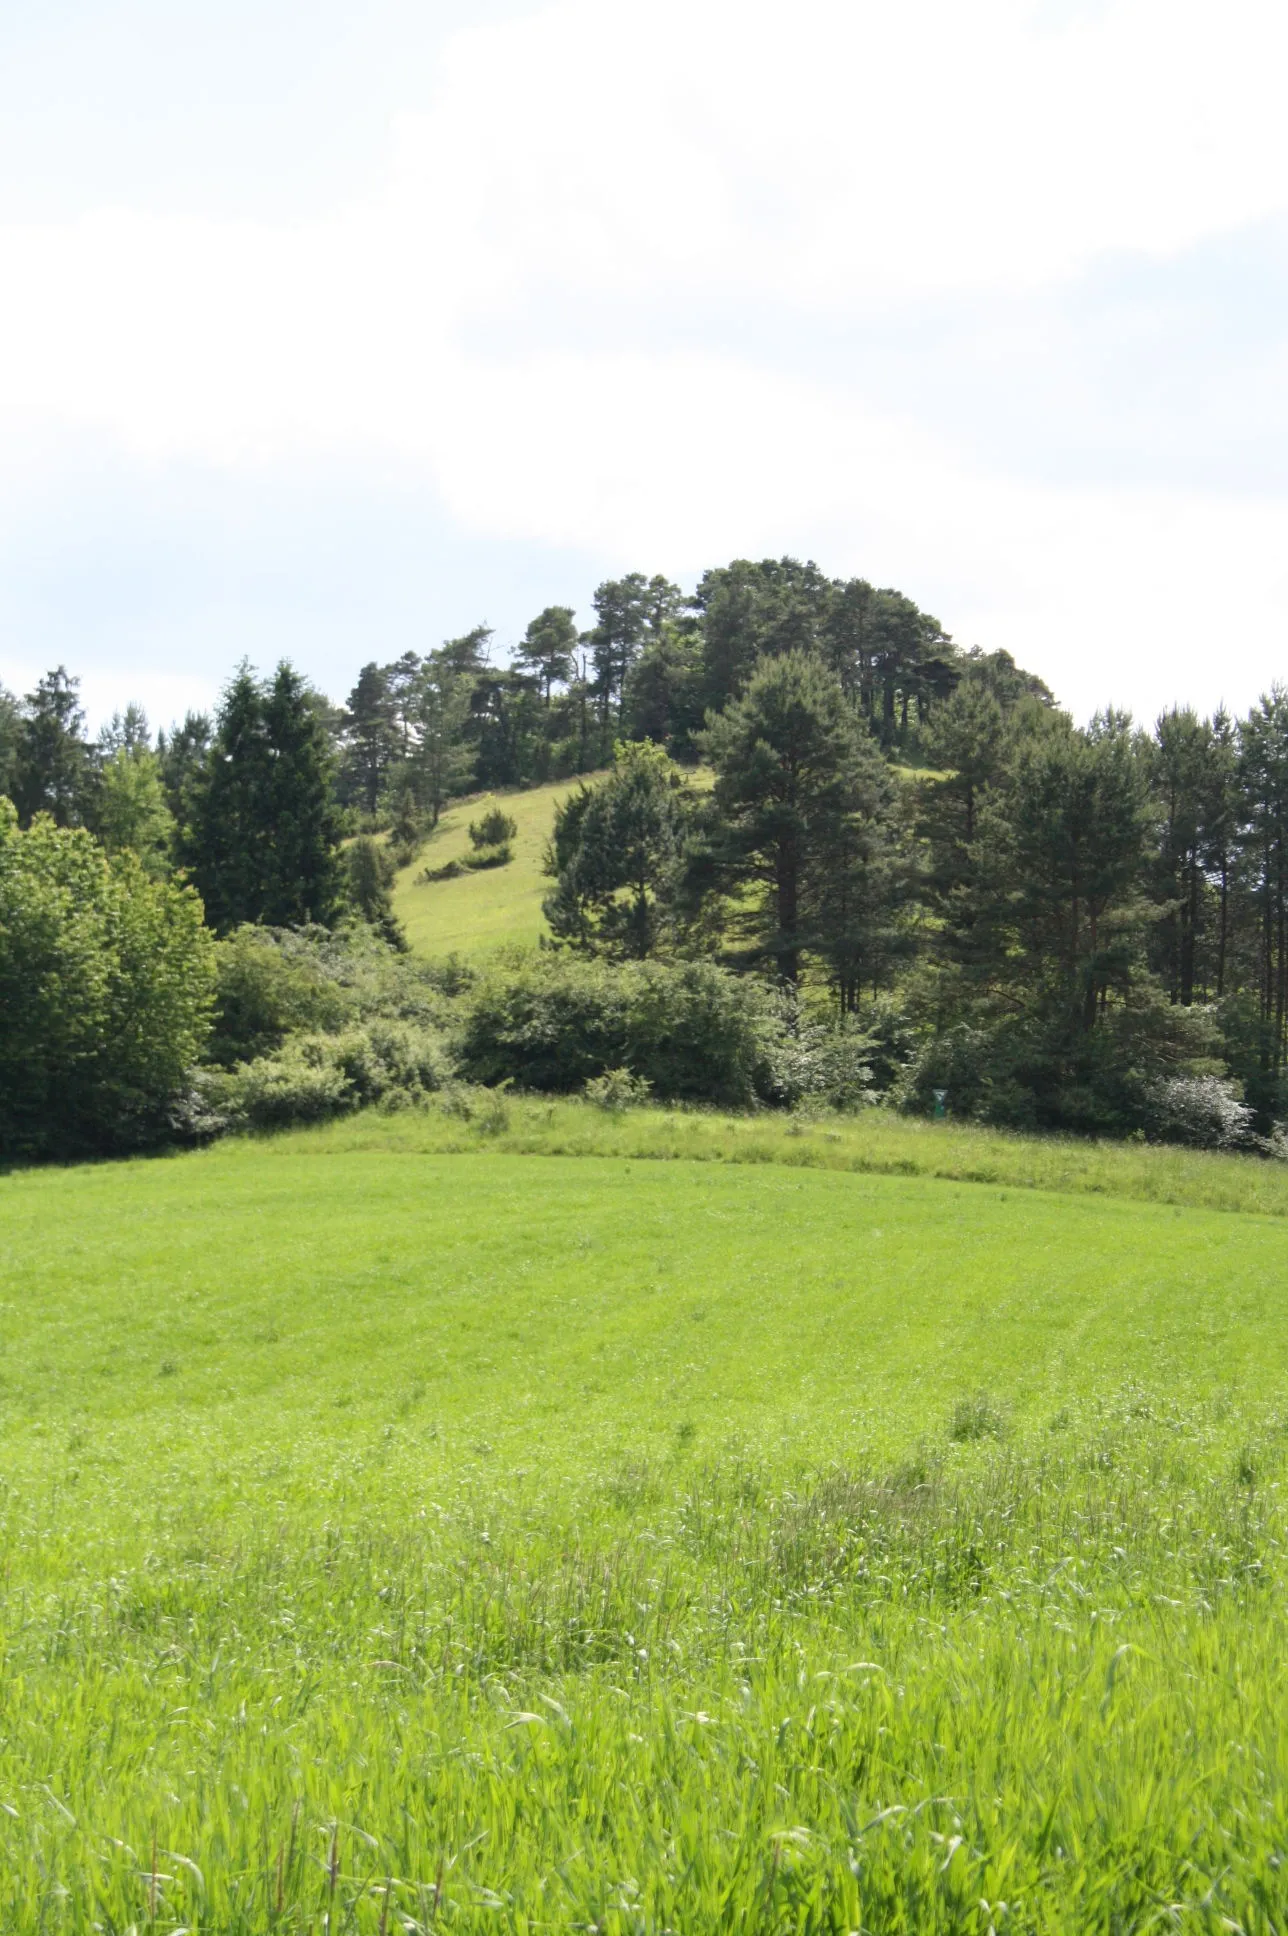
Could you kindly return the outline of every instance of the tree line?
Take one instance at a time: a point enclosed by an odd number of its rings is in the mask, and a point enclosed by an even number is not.
[[[1002,652],[964,651],[905,595],[784,559],[736,562],[705,573],[689,597],[664,578],[636,573],[600,585],[587,631],[569,607],[546,607],[501,662],[484,625],[431,651],[364,666],[343,706],[334,706],[284,663],[267,679],[240,667],[213,717],[194,715],[154,739],[136,707],[88,741],[74,683],[60,668],[21,702],[0,694],[0,790],[14,801],[18,824],[89,828],[108,855],[129,853],[143,877],[191,881],[212,928],[333,926],[355,909],[397,941],[387,894],[394,867],[454,796],[611,771],[574,789],[555,818],[546,911],[554,946],[608,963],[705,960],[780,988],[813,1026],[824,1016],[865,1045],[875,1084],[922,1108],[939,1089],[954,1110],[999,1122],[1089,1131],[1269,1136],[1285,1112],[1288,1032],[1288,697],[1276,687],[1241,719],[1174,708],[1145,730],[1111,708],[1080,728],[1041,681]]]

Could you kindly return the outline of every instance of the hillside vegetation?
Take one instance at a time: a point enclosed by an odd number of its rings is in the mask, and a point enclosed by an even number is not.
[[[544,852],[552,830],[555,807],[580,783],[573,780],[499,796],[480,796],[450,805],[412,863],[399,871],[394,890],[394,909],[412,949],[425,955],[478,957],[506,944],[533,945],[546,930],[541,903],[552,887],[542,870]],[[440,881],[425,881],[425,872],[463,858],[470,850],[468,826],[497,799],[517,826],[510,863]]]
[[[512,1931],[1119,1931],[1151,1925],[1271,1931],[1284,1921],[1285,1737],[1283,1223],[1236,1204],[1280,1210],[1272,1167],[1147,1149],[1108,1152],[944,1128],[611,1112],[461,1091],[432,1108],[158,1159],[0,1178],[0,1927],[17,1932]],[[1224,1210],[1139,1199],[1181,1189]],[[963,1183],[932,1172],[955,1163],[993,1180]]]

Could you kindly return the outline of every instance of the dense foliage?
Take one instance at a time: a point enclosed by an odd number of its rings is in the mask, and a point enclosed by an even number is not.
[[[214,948],[192,889],[151,879],[136,855],[108,856],[86,831],[60,828],[44,813],[20,831],[13,805],[0,798],[0,1158],[75,1155],[140,1146],[166,1135],[182,1102],[188,1073],[205,1045],[214,988]]]
[[[636,573],[600,585],[586,631],[570,606],[547,606],[498,663],[485,625],[430,651],[364,667],[343,709],[334,708],[284,663],[265,681],[243,664],[212,719],[194,716],[154,741],[135,706],[88,743],[74,681],[59,667],[20,703],[0,694],[0,783],[20,815],[84,829],[153,882],[186,869],[215,931],[348,929],[355,919],[395,950],[405,946],[392,894],[451,798],[600,770],[562,800],[550,838],[545,914],[554,946],[584,963],[494,969],[446,1028],[475,1076],[568,1090],[618,1069],[661,1094],[715,1099],[867,1096],[1012,1125],[1277,1149],[1288,1108],[1288,694],[1275,687],[1241,721],[1173,709],[1148,733],[1111,709],[1079,728],[1040,681],[1002,652],[964,651],[905,595],[782,559],[734,562],[704,574],[690,598],[663,578]],[[242,1027],[232,992],[213,1047],[219,1067],[281,1053],[291,1035],[341,1034],[354,1023],[328,993],[304,995],[299,960],[266,971],[240,940],[221,976],[256,967],[260,1020]],[[496,802],[469,824],[469,851],[417,876],[424,884],[511,863],[516,823]],[[636,1011],[645,987],[665,990],[684,1051],[661,1073]],[[725,1014],[741,1008],[742,1035],[776,1042],[763,1064],[723,1037]]]

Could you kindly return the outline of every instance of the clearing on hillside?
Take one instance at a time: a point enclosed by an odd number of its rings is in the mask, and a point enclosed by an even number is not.
[[[504,1138],[572,1135],[577,1106],[527,1103],[511,1116],[374,1118],[188,1156],[0,1177],[0,1452],[0,1926],[7,1932],[472,1931],[1062,1931],[1172,1926],[1276,1930],[1288,1912],[1288,1629],[1284,1606],[1288,1229],[1282,1217],[943,1179],[713,1160],[719,1119],[698,1119],[707,1161],[683,1157],[684,1119],[649,1111],[623,1122],[583,1109],[585,1156],[517,1155]],[[610,1153],[632,1133],[662,1161]]]
[[[533,945],[546,930],[541,903],[553,884],[542,872],[543,853],[552,830],[555,806],[580,784],[593,782],[597,775],[585,775],[578,779],[512,793],[482,795],[450,804],[413,864],[400,872],[394,890],[395,911],[415,952],[433,956],[482,954],[509,943]],[[471,850],[467,826],[497,803],[517,824],[512,860],[505,866],[462,874],[446,881],[425,882],[423,872],[460,858]]]

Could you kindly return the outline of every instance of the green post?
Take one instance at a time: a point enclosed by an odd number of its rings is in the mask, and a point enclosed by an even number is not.
[[[947,1094],[947,1089],[935,1089],[933,1093],[934,1101],[933,1119],[937,1121],[944,1119],[946,1114],[945,1105]]]

